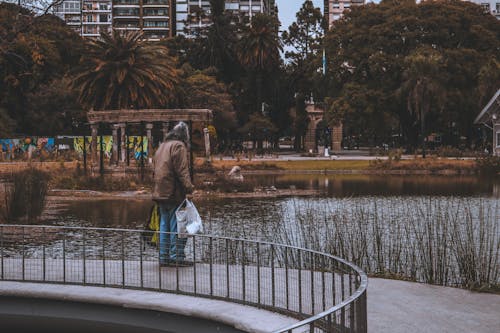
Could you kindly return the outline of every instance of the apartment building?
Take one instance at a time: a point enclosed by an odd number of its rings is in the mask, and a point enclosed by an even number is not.
[[[341,18],[344,12],[354,6],[364,5],[366,0],[324,0],[324,14],[328,21],[329,27],[332,27],[333,22]]]
[[[54,7],[54,14],[65,20],[68,26],[84,37],[95,37],[99,36],[101,32],[109,32],[112,24],[112,2],[105,0],[85,0],[79,1],[71,0],[67,0]]]
[[[148,40],[157,40],[179,34],[195,35],[196,31],[210,24],[210,4],[208,0],[65,0],[60,4],[54,7],[54,14],[58,16],[83,37],[97,37],[103,32],[110,32],[112,28],[122,30],[143,31]],[[225,9],[232,12],[246,22],[250,22],[252,17],[258,13],[265,13],[277,16],[277,7],[274,0],[225,0]]]
[[[498,19],[500,20],[500,0],[467,0],[469,1],[479,5],[487,12],[489,12],[493,15]]]
[[[114,29],[134,31],[137,30],[143,31],[146,37],[150,40],[157,40],[170,36],[173,30],[171,16],[172,18],[172,8],[171,3],[176,0],[111,0],[107,1],[99,0],[83,0],[79,1],[71,0],[66,0],[54,8],[54,14],[58,16],[83,37],[99,37],[102,32],[109,33],[113,27]]]
[[[202,29],[210,24],[210,3],[206,0],[177,0],[177,5],[178,9],[176,18],[177,22],[176,28],[177,34],[195,35],[198,30]],[[245,23],[249,23],[252,17],[258,13],[263,13],[271,15],[277,15],[277,8],[275,0],[225,0],[225,10],[231,12]],[[182,2],[182,9],[178,4]]]

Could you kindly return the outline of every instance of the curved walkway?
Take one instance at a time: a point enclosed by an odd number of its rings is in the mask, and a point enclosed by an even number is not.
[[[0,296],[7,296],[60,300],[83,303],[103,304],[126,308],[151,310],[176,314],[204,319],[229,325],[246,332],[270,332],[296,323],[297,319],[291,318],[267,311],[248,306],[227,302],[161,292],[143,291],[126,289],[83,286],[33,283],[0,281]]]
[[[367,297],[368,303],[368,324],[369,332],[399,333],[424,332],[453,332],[496,333],[500,331],[500,295],[472,292],[463,289],[435,286],[424,284],[383,279],[369,278],[369,284]]]
[[[370,278],[368,292],[368,332],[474,332],[481,333],[498,332],[500,325],[500,295],[477,293],[455,288],[443,287],[400,281]],[[126,290],[111,288],[89,287],[47,284],[12,282],[0,282],[0,295],[49,298],[116,305],[140,309],[150,309],[186,315],[196,315],[197,317],[221,322],[246,331],[255,332],[270,332],[297,320],[251,307],[225,302],[187,296],[144,291]]]

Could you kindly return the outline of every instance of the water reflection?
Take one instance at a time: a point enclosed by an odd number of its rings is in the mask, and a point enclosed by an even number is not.
[[[500,196],[500,177],[494,178],[482,178],[475,176],[447,176],[425,175],[312,175],[297,174],[293,175],[247,175],[246,180],[266,186],[275,186],[279,188],[287,188],[294,186],[299,189],[320,190],[325,195],[331,197],[343,197],[372,195],[377,196],[404,196],[427,195],[450,196]]]

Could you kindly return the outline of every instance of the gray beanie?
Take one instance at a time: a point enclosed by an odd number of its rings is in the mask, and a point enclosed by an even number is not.
[[[188,146],[189,146],[189,129],[186,123],[185,123],[181,121],[176,125],[175,125],[173,129],[167,133],[166,140],[177,140],[181,141]]]

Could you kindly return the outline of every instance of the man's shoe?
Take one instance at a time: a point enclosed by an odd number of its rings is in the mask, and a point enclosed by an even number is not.
[[[165,260],[160,260],[159,265],[161,267],[171,267],[176,265],[176,261],[171,259],[163,259]]]
[[[174,265],[178,267],[190,267],[194,265],[194,262],[182,260],[178,260],[177,262],[176,260]]]

